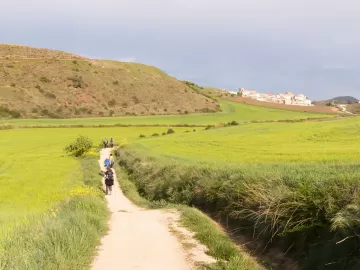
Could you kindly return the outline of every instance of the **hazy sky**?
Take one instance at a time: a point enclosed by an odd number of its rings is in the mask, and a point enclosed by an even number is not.
[[[199,84],[236,90],[241,87],[267,92],[282,92],[288,90],[304,93],[313,99],[321,99],[339,95],[354,95],[360,99],[360,0],[147,0],[2,0],[0,6],[0,43],[13,43],[64,50],[90,57],[139,62],[157,66],[177,78],[191,80]]]

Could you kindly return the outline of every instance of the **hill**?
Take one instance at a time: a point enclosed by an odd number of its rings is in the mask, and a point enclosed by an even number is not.
[[[314,102],[316,104],[314,105],[318,105],[341,104],[352,104],[357,103],[360,101],[354,97],[350,96],[340,96],[331,99],[322,101],[318,101]]]
[[[166,114],[183,114],[199,112],[215,112],[220,110],[217,102],[205,96],[183,83],[154,67],[135,63],[123,63],[115,61],[99,60],[90,59],[64,52],[45,49],[40,49],[23,46],[9,45],[0,45],[0,117],[47,117],[56,118],[102,116],[143,115]]]
[[[340,97],[336,97],[330,100],[330,101],[334,101],[338,103],[342,103],[349,104],[358,103],[359,101],[359,100],[351,96],[338,96]]]

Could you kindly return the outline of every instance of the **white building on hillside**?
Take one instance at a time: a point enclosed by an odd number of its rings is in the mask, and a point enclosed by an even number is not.
[[[291,92],[287,92],[283,94],[277,94],[267,93],[269,94],[260,93],[254,90],[246,90],[242,87],[240,90],[241,95],[244,97],[255,99],[261,101],[271,102],[273,103],[290,105],[307,106],[312,106],[312,101],[308,99],[305,95],[301,94],[295,94]]]

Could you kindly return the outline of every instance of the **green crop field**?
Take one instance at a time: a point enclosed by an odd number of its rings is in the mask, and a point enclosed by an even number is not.
[[[239,103],[228,101],[220,101],[222,112],[218,113],[211,113],[180,115],[146,116],[119,117],[85,118],[57,119],[15,119],[2,121],[0,125],[24,126],[73,125],[113,125],[117,124],[130,125],[182,125],[186,124],[193,125],[213,125],[221,123],[226,123],[230,121],[236,121],[240,122],[253,121],[280,120],[288,120],[312,118],[334,117],[334,115],[319,114],[303,112],[297,112],[260,107]]]
[[[145,138],[136,140],[121,151],[122,164],[132,172],[134,181],[142,195],[153,201],[164,200],[173,203],[192,204],[216,216],[222,216],[231,221],[235,230],[264,241],[264,246],[280,248],[284,253],[290,250],[303,269],[322,269],[320,266],[334,263],[326,269],[359,269],[360,261],[354,258],[359,256],[358,232],[360,225],[360,173],[359,165],[360,159],[359,143],[360,139],[360,117],[329,121],[292,123],[257,123],[245,124],[233,127],[224,127],[190,133],[175,134],[158,138]],[[247,230],[243,224],[248,224]]]
[[[6,228],[11,227],[11,224],[21,221],[27,216],[35,215],[43,212],[70,196],[70,192],[75,188],[81,185],[83,181],[82,171],[78,160],[66,155],[63,151],[64,146],[74,140],[77,136],[82,134],[90,137],[96,144],[100,144],[101,140],[105,137],[109,139],[112,135],[116,143],[123,143],[130,142],[141,134],[146,136],[150,136],[154,133],[159,133],[166,132],[167,128],[154,127],[150,128],[105,128],[101,129],[97,128],[65,129],[28,129],[6,130],[0,131],[0,181],[1,185],[0,194],[0,230]],[[184,131],[184,128],[174,128],[175,131]]]
[[[167,132],[168,127],[117,127],[47,128],[21,128],[0,130],[0,184],[0,251],[5,249],[4,243],[15,247],[6,255],[7,263],[11,265],[11,259],[18,246],[26,250],[21,241],[3,240],[2,236],[17,235],[16,239],[22,239],[27,233],[17,233],[18,225],[26,226],[27,218],[40,216],[64,202],[71,201],[73,196],[84,187],[85,172],[82,161],[65,154],[62,148],[80,135],[87,135],[97,146],[105,138],[113,137],[116,143],[127,146],[120,150],[120,158],[125,168],[131,169],[134,181],[142,195],[153,201],[165,200],[172,203],[193,204],[200,207],[220,204],[209,211],[252,222],[258,238],[262,234],[272,237],[298,232],[311,235],[313,227],[319,227],[329,232],[352,229],[357,227],[357,212],[345,212],[349,204],[357,206],[360,200],[356,192],[359,185],[360,173],[358,166],[360,156],[356,145],[360,138],[360,118],[351,118],[338,120],[290,123],[244,123],[252,121],[299,119],[332,116],[277,110],[224,101],[222,105],[223,112],[214,114],[111,118],[7,120],[1,124],[18,126],[49,125],[110,125],[117,124],[142,125],[167,125],[182,124],[203,125],[225,123],[234,120],[240,122],[239,126],[214,128],[207,130],[203,127],[174,127],[175,133],[164,136],[151,136],[156,133],[160,135]],[[86,234],[93,232],[90,242],[82,244],[95,247],[102,227],[101,220],[105,222],[105,204],[91,198],[76,201],[80,207],[68,206],[55,229],[59,243],[62,234],[66,236],[66,244],[75,245],[71,240],[72,229],[86,220]],[[42,257],[49,249],[35,237],[32,241],[34,248],[25,256],[35,263],[39,248],[43,246]],[[66,256],[54,265],[64,265],[63,269],[75,269],[79,254],[74,251],[71,256],[71,267]],[[81,207],[92,203],[97,212],[97,231],[92,229],[93,216]],[[315,253],[309,254],[305,246],[299,251],[307,253],[310,261],[330,240],[325,238]],[[82,259],[81,265],[87,265],[94,249],[87,248],[88,257]],[[97,164],[91,163],[87,167],[93,170],[93,179],[97,180]],[[46,233],[46,245],[52,245],[52,232],[50,228]],[[54,269],[50,259],[44,269]],[[332,235],[332,241],[340,241],[342,237]],[[78,213],[79,219],[73,219],[73,213]],[[338,252],[337,247],[332,247],[333,252]],[[23,265],[20,259],[16,265]],[[353,198],[349,203],[348,194]],[[5,269],[0,262],[0,269]],[[87,239],[79,235],[79,239]],[[285,251],[290,247],[285,245]]]
[[[338,161],[351,162],[360,160],[360,151],[356,145],[360,138],[360,118],[333,121],[292,123],[272,123],[250,124],[233,127],[220,128],[188,134],[178,134],[157,139],[143,139],[135,142],[134,147],[146,154],[186,162],[197,162],[201,161],[212,162],[238,163],[279,162],[309,162]]]

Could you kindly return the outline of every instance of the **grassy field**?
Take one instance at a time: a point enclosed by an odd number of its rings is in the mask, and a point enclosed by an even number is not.
[[[355,162],[360,161],[360,153],[356,145],[360,138],[360,118],[354,118],[334,121],[294,123],[272,123],[250,124],[233,127],[213,129],[189,134],[178,134],[158,139],[143,139],[135,142],[134,147],[147,155],[151,155],[169,160],[193,163],[203,162],[230,163],[252,163],[301,162],[330,162],[334,161]]]
[[[333,115],[288,111],[254,106],[228,101],[220,101],[222,112],[218,113],[209,113],[182,115],[156,116],[119,117],[87,118],[57,119],[19,119],[5,120],[1,122],[0,127],[8,125],[17,126],[35,126],[68,125],[113,125],[117,124],[130,125],[182,125],[186,124],[193,125],[215,125],[221,123],[225,123],[232,121],[244,122],[249,121],[286,120],[291,120],[313,118],[334,117]]]
[[[167,128],[155,127],[145,128],[96,128],[28,129],[0,130],[0,182],[3,186],[0,190],[0,269],[12,270],[25,269],[88,269],[93,255],[100,238],[106,232],[107,212],[103,195],[98,189],[100,181],[97,152],[91,152],[89,157],[81,159],[76,159],[63,153],[64,146],[71,142],[80,135],[87,135],[93,140],[96,146],[100,144],[103,139],[113,137],[116,143],[123,145],[136,139],[141,134],[148,136],[157,133],[167,132]],[[175,132],[184,132],[185,128],[174,128]]]
[[[357,235],[360,230],[360,178],[358,142],[360,138],[360,118],[352,118],[333,121],[294,123],[262,123],[220,128],[184,134],[175,134],[159,138],[138,139],[123,149],[120,156],[121,164],[131,172],[134,181],[141,195],[152,201],[164,201],[196,206],[231,223],[234,230],[250,236],[249,243],[254,238],[262,241],[265,252],[269,252],[271,258],[271,247],[279,248],[304,269],[323,269],[324,264],[329,269],[358,269],[360,261],[354,258],[360,256],[360,248]],[[286,265],[278,268],[285,269]]]
[[[33,215],[44,212],[63,200],[68,197],[70,192],[75,188],[81,186],[83,182],[83,177],[80,163],[73,158],[64,154],[63,150],[64,146],[76,138],[79,134],[84,134],[88,136],[96,142],[100,144],[104,137],[110,138],[112,135],[116,143],[123,143],[130,142],[141,134],[150,136],[154,133],[159,133],[166,132],[168,128],[158,128],[110,128],[98,129],[94,128],[74,129],[30,129],[8,130],[0,131],[0,144],[1,148],[0,159],[0,181],[2,185],[0,192],[1,203],[0,204],[0,229],[29,215]],[[185,129],[174,129],[177,130],[182,131]]]

